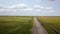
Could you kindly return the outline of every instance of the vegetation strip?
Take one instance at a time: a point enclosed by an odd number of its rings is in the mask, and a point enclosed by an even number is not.
[[[58,30],[52,26],[46,23],[43,23],[52,29],[54,31],[59,34],[60,34],[60,31]],[[42,23],[41,23],[42,25],[44,24]],[[39,20],[39,19],[38,18],[38,20]],[[41,22],[41,21],[40,20],[40,22]]]
[[[47,26],[48,26],[52,29],[57,33],[60,34],[60,31],[55,28],[52,26],[47,24]]]
[[[41,16],[41,17],[37,17],[38,19],[41,23],[47,29],[48,32],[49,32],[49,34],[54,34],[55,31],[55,34],[60,34],[60,31],[59,31],[60,29],[59,29],[59,23],[60,23],[59,19],[60,20],[60,17],[59,16],[54,16],[52,17],[52,16]],[[53,33],[51,31],[54,31]],[[50,30],[52,30],[50,31]],[[55,26],[56,26],[56,27]],[[58,26],[58,27],[57,27]],[[48,29],[49,28],[49,29]],[[49,30],[49,31],[48,31]]]
[[[25,17],[17,16],[0,16],[0,34],[31,34],[30,28],[31,30],[33,23],[32,19],[33,21],[33,17],[28,16],[30,17],[23,16]]]

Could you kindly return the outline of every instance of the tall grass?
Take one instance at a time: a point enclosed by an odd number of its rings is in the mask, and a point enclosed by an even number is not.
[[[40,17],[37,17],[39,20],[43,25],[45,27],[49,34],[58,34],[50,28],[48,25],[50,25],[56,29],[60,31],[60,17],[59,16],[40,16]],[[49,24],[47,25],[47,24]]]
[[[0,34],[31,34],[30,29],[32,28],[33,22],[33,17],[28,17],[24,16],[26,17],[14,16],[0,16]]]

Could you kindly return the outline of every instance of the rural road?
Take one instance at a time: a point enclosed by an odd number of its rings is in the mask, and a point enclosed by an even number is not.
[[[31,34],[49,34],[47,32],[41,24],[37,19],[38,18],[34,17],[33,24],[33,28],[31,30]]]

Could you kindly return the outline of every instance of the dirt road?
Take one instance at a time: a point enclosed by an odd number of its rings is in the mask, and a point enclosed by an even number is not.
[[[47,32],[37,19],[38,18],[34,17],[33,24],[33,28],[31,29],[31,33],[34,34],[49,34]]]

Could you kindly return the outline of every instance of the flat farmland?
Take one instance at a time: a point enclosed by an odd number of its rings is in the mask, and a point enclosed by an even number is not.
[[[37,17],[38,19],[45,28],[49,34],[59,34],[60,32],[60,16],[41,16]]]
[[[30,29],[32,28],[33,24],[33,17],[29,16],[30,17],[26,16],[0,16],[0,34],[31,34]]]

